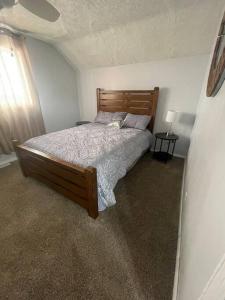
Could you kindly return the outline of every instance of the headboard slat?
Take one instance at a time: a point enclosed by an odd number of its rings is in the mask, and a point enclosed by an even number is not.
[[[154,124],[156,113],[159,92],[159,88],[155,86],[154,90],[106,90],[98,88],[97,91],[97,110],[100,111],[115,112],[124,111],[129,113],[145,115],[151,115],[151,121],[148,127],[149,131],[153,131]]]
[[[101,99],[104,100],[118,100],[125,99],[125,94],[121,93],[113,94],[106,93],[108,94],[101,94]]]

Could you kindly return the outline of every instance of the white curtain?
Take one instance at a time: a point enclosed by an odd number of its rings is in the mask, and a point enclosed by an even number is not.
[[[19,37],[13,37],[1,34],[0,37],[0,150],[4,153],[8,153],[13,152],[12,139],[17,139],[21,143],[30,138],[45,133],[45,130],[42,116],[38,97],[33,80],[30,62],[23,38]]]

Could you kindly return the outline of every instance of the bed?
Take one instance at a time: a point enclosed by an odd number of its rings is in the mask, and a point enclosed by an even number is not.
[[[31,176],[48,185],[60,193],[74,201],[87,210],[89,215],[93,218],[97,218],[98,212],[115,203],[115,198],[113,190],[119,179],[123,177],[126,173],[149,147],[153,130],[159,92],[159,87],[152,90],[132,90],[108,91],[101,89],[97,89],[97,111],[116,112],[126,112],[143,115],[151,115],[151,122],[149,123],[148,130],[144,131],[132,128],[117,129],[103,124],[96,123],[92,123],[33,138],[21,145],[16,141],[13,142],[19,161],[24,176]]]

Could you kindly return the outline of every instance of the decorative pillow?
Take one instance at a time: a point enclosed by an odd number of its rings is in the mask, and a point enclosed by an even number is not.
[[[114,121],[109,123],[108,125],[107,123],[107,126],[114,127],[120,129],[122,127],[123,123],[123,121],[121,120],[117,120],[119,121]]]
[[[99,111],[94,121],[94,122],[98,123],[107,124],[111,122],[112,121],[113,115],[115,113],[109,112],[107,112]]]
[[[151,116],[145,115],[137,115],[128,113],[123,123],[123,127],[132,128],[134,128],[144,130],[146,129],[151,119]]]

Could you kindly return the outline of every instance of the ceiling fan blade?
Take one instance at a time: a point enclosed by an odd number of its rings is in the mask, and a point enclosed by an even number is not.
[[[38,16],[39,17],[51,22],[54,22],[59,18],[60,14],[56,8],[46,0],[19,0],[19,4],[21,4],[21,5],[32,13]]]

